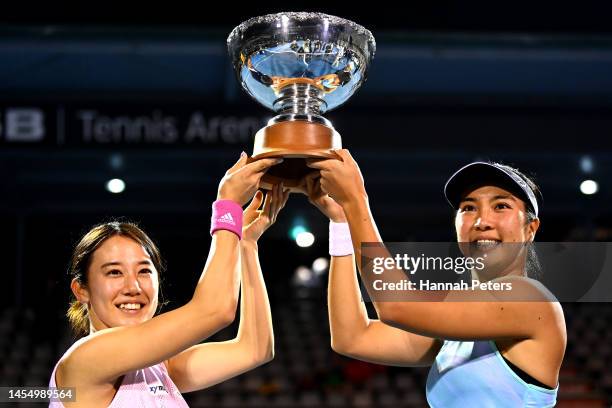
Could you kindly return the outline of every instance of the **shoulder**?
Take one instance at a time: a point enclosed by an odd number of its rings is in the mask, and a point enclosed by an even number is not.
[[[72,382],[81,378],[82,370],[89,371],[90,369],[89,361],[87,356],[91,353],[95,353],[97,348],[98,348],[100,335],[108,331],[115,330],[111,328],[98,331],[94,333],[84,336],[73,343],[59,360],[56,367],[56,379],[62,379],[70,378],[71,383]]]
[[[60,387],[70,372],[74,358],[71,359],[71,356],[74,356],[74,353],[81,345],[89,340],[89,336],[84,336],[76,341],[69,347],[58,361],[52,374],[57,386]]]
[[[95,339],[103,332],[111,329],[105,329],[82,337],[74,342],[67,350],[64,354],[60,359],[59,364],[64,366],[68,363],[72,363],[75,359],[75,356],[78,360],[78,356],[83,349],[87,349],[95,347]]]
[[[531,278],[520,276],[505,276],[493,280],[492,282],[496,282],[510,284],[512,290],[500,292],[504,294],[499,300],[513,301],[512,300],[524,302],[558,303],[556,297],[540,282]]]
[[[500,300],[521,302],[525,308],[534,313],[543,327],[556,329],[565,333],[565,320],[563,310],[561,305],[553,293],[540,282],[530,278],[517,276],[501,277],[494,281],[499,282],[512,283],[512,291],[507,294]]]

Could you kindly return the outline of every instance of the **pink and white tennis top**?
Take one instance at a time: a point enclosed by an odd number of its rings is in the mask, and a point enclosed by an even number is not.
[[[163,362],[153,366],[131,372],[124,376],[119,388],[108,408],[147,408],[151,407],[162,408],[187,408],[189,407],[169,375]],[[49,387],[56,387],[55,376],[57,363],[51,375]],[[64,405],[60,402],[51,402],[48,408],[64,408]],[[78,402],[78,389],[75,395]]]

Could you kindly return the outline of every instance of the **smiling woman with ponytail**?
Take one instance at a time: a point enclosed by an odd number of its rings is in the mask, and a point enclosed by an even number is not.
[[[73,344],[56,365],[50,378],[50,387],[75,387],[77,396],[74,402],[51,401],[50,407],[187,407],[181,394],[205,388],[247,371],[273,358],[274,344],[269,302],[259,263],[257,241],[266,229],[274,223],[289,196],[279,185],[265,195],[257,191],[260,179],[269,167],[278,163],[278,159],[265,159],[248,164],[244,152],[237,163],[228,170],[219,185],[217,200],[213,203],[211,225],[212,242],[207,261],[191,300],[183,306],[165,313],[158,314],[160,281],[164,266],[158,249],[151,239],[135,224],[127,222],[110,222],[98,225],[85,234],[76,246],[70,263],[71,289],[73,295],[67,316],[75,332],[84,336]],[[201,342],[234,321],[240,291],[240,324],[236,338],[225,342]],[[242,207],[252,198],[251,202],[243,212]]]
[[[87,271],[91,263],[92,255],[101,244],[112,236],[120,236],[128,238],[141,245],[150,257],[154,267],[160,276],[160,293],[161,291],[161,276],[163,276],[165,269],[159,250],[155,244],[136,224],[128,222],[108,222],[96,226],[84,235],[76,246],[73,252],[69,267],[69,273],[71,280],[77,283],[83,288],[87,288],[88,284],[88,276]],[[66,315],[75,333],[80,336],[89,334],[90,330],[90,324],[87,307],[87,304],[82,303],[73,297]],[[161,309],[161,303],[158,309]]]

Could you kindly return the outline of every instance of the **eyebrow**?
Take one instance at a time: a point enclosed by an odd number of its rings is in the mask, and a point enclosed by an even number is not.
[[[491,201],[492,201],[500,199],[509,199],[515,201],[516,201],[515,197],[513,195],[507,194],[503,194],[505,195],[497,195],[493,197]],[[460,201],[460,204],[464,202],[474,202],[478,201],[474,198],[472,197],[466,197]]]
[[[102,268],[110,266],[120,266],[121,264],[121,262],[117,261],[110,261],[112,262],[108,262],[101,265],[101,269]],[[138,265],[152,265],[152,262],[148,260],[143,260],[139,262],[138,261]]]

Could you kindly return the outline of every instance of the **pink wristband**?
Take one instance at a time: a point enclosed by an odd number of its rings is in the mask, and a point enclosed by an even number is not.
[[[218,200],[213,203],[212,208],[211,228],[210,231],[211,235],[218,230],[227,230],[235,233],[240,240],[242,237],[242,222],[243,212],[241,206],[237,203],[231,200]]]
[[[330,221],[329,228],[329,254],[332,256],[343,256],[350,255],[354,253],[350,232],[348,223],[337,223]]]

